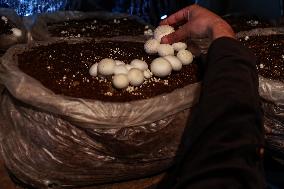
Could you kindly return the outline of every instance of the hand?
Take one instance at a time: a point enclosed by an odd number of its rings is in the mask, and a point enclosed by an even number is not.
[[[159,24],[164,25],[177,25],[180,23],[186,23],[178,28],[175,32],[168,35],[162,38],[162,43],[168,43],[172,44],[173,43],[178,42],[188,37],[196,37],[201,38],[208,37],[212,40],[222,37],[230,37],[235,38],[235,34],[229,24],[220,17],[212,12],[208,10],[197,5],[193,5],[185,8],[170,16]]]

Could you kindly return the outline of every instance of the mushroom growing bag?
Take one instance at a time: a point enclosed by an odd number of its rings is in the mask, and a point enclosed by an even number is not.
[[[284,130],[284,83],[280,81],[266,78],[262,76],[259,76],[259,92],[262,99],[262,105],[264,112],[264,120],[265,134],[266,144],[268,149],[273,151],[276,158],[284,160],[284,147],[283,149],[284,141],[284,136],[283,138]],[[284,27],[279,27],[277,28],[255,29],[254,30],[241,32],[239,33],[239,37],[252,36],[258,36],[275,35],[279,34],[284,35]],[[284,54],[284,46],[283,48],[283,56]],[[272,53],[274,49],[271,49]],[[281,73],[283,75],[283,69]]]
[[[133,179],[151,175],[165,170],[172,164],[177,153],[183,131],[190,113],[190,109],[196,102],[199,95],[200,84],[196,83],[176,90],[170,93],[160,95],[149,99],[120,103],[74,98],[55,94],[44,86],[38,81],[22,72],[17,66],[17,55],[29,50],[25,45],[18,45],[8,50],[2,58],[0,66],[0,81],[6,86],[1,95],[0,104],[0,148],[7,167],[10,172],[23,182],[38,188],[50,186],[71,187]],[[34,45],[45,45],[53,42],[44,42]],[[75,43],[70,39],[68,43]],[[80,42],[79,38],[76,42]]]
[[[99,38],[123,38],[126,36],[130,36],[135,37],[141,40],[145,40],[149,36],[145,36],[144,33],[145,31],[147,35],[150,35],[152,31],[153,27],[140,18],[139,17],[121,13],[114,13],[103,11],[90,12],[70,11],[58,11],[60,12],[42,14],[38,17],[38,21],[33,28],[32,35],[38,40],[49,40],[50,37],[54,37],[67,38],[73,37],[78,38],[82,37]],[[126,25],[128,21],[131,25]]]

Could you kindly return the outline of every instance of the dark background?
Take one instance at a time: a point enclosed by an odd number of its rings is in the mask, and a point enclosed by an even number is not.
[[[102,10],[115,12],[126,13],[139,16],[151,24],[156,25],[160,22],[160,18],[164,15],[169,15],[186,6],[196,3],[209,9],[222,16],[223,15],[234,13],[239,13],[249,15],[253,15],[269,19],[276,19],[283,15],[283,0],[49,0],[32,0],[34,1],[24,0],[21,1],[17,0],[0,0],[0,7],[12,8],[17,10],[20,15],[26,15],[26,11],[20,10],[24,8],[31,9],[38,9],[38,4],[45,8],[49,8],[49,6],[53,6],[67,1],[66,5],[56,9],[59,10],[68,10],[91,11]],[[43,9],[37,12],[45,12]],[[33,7],[32,3],[37,4]],[[31,13],[38,10],[32,10]]]
[[[186,6],[196,3],[205,7],[211,10],[220,15],[224,15],[234,13],[252,15],[254,15],[268,19],[276,19],[283,15],[283,0],[70,0],[67,5],[65,9],[86,11],[103,10],[126,13],[139,16],[145,20],[155,25],[159,23],[161,16],[165,15],[169,15]]]

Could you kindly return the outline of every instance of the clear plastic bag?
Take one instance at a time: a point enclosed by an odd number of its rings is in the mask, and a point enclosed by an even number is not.
[[[280,81],[269,79],[259,76],[259,93],[262,99],[262,106],[264,111],[265,117],[264,121],[266,144],[268,148],[277,153],[277,160],[284,160],[284,101],[284,83]],[[277,28],[254,29],[250,31],[246,31],[238,33],[238,37],[252,36],[261,35],[267,35],[284,34],[284,27],[279,27]]]
[[[20,180],[39,188],[44,188],[51,184],[62,187],[70,187],[126,180],[152,175],[168,168],[176,157],[182,134],[192,107],[198,99],[200,87],[199,83],[193,84],[166,94],[147,99],[122,103],[114,103],[83,99],[56,95],[37,81],[19,70],[17,66],[17,54],[26,51],[26,46],[19,45],[9,49],[2,59],[0,67],[0,81],[4,83],[6,89],[2,93],[0,103],[0,137],[1,151],[8,169]],[[69,43],[79,42],[84,39],[78,39],[75,41],[69,40]],[[49,41],[38,45],[53,43]]]
[[[275,128],[280,128],[279,125],[283,125],[281,126],[284,127],[284,83],[280,81],[265,78],[261,76],[259,76],[259,93],[260,95],[263,99],[263,107],[265,114],[269,116],[270,117],[272,121],[271,123],[273,123],[273,120],[277,120],[277,124],[275,121]],[[260,35],[267,35],[284,34],[284,28],[280,27],[279,28],[275,28],[255,29],[250,31],[239,33],[239,37],[251,36]],[[270,125],[266,125],[267,128],[272,126],[271,125],[273,124],[269,124]],[[284,147],[280,147],[282,148],[280,149],[284,151]]]

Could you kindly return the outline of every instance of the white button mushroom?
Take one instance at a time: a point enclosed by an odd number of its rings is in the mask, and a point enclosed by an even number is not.
[[[148,64],[144,61],[137,59],[135,59],[131,61],[130,65],[134,67],[135,68],[139,69],[143,71],[148,69]]]
[[[114,73],[115,75],[120,74],[126,74],[127,75],[128,74],[128,70],[125,65],[121,64],[123,65],[116,65],[114,69]]]
[[[144,70],[144,76],[146,79],[150,79],[152,77],[152,73],[151,72],[148,68],[147,70]]]
[[[114,87],[117,87],[115,88],[120,89],[127,88],[129,84],[129,80],[127,75],[123,74],[119,74],[114,76],[113,75],[113,80],[112,82]]]
[[[166,57],[162,57],[164,58],[168,61],[169,61],[171,65],[173,70],[176,71],[178,71],[182,69],[182,63],[177,57],[173,56],[164,56]]]
[[[174,50],[178,52],[178,51],[183,50],[187,48],[187,44],[182,42],[178,42],[173,44],[172,43],[172,48],[173,46]]]
[[[144,45],[145,52],[149,54],[153,54],[157,53],[159,45],[160,45],[159,41],[155,39],[151,39],[147,41],[146,42]]]
[[[159,56],[164,57],[162,56],[174,55],[174,49],[171,45],[167,44],[161,44],[158,48],[158,52]]]
[[[144,81],[144,75],[142,71],[136,68],[132,68],[128,73],[128,78],[131,85],[136,86],[140,86]]]
[[[154,38],[160,42],[162,37],[163,37],[169,34],[174,32],[175,31],[173,27],[168,25],[162,25],[160,26],[159,26],[155,29],[154,34]]]
[[[12,28],[11,31],[12,31],[14,36],[17,37],[21,37],[22,35],[22,31],[20,29],[16,28]]]
[[[89,70],[89,74],[92,76],[96,77],[98,74],[98,63],[94,63],[96,64],[93,64]]]
[[[1,16],[1,18],[5,23],[6,25],[8,22],[8,18],[4,16]]]
[[[125,65],[128,71],[132,69],[133,68],[135,67],[131,66],[133,65],[127,64]]]
[[[151,71],[153,74],[154,75],[158,77],[165,77],[169,75],[170,75],[171,71],[172,71],[172,67],[170,63],[166,59],[159,57],[161,58],[156,58],[151,64]]]
[[[115,62],[117,66],[120,65],[125,65],[125,63],[124,62],[119,60],[115,60]]]
[[[102,60],[101,60],[98,65],[98,73],[105,76],[112,75],[114,73],[114,69],[116,65],[114,60],[112,59],[107,58]]]
[[[177,55],[178,59],[182,62],[183,65],[190,65],[188,64],[192,63],[193,59],[193,56],[191,52],[187,50],[182,50],[178,52]]]

